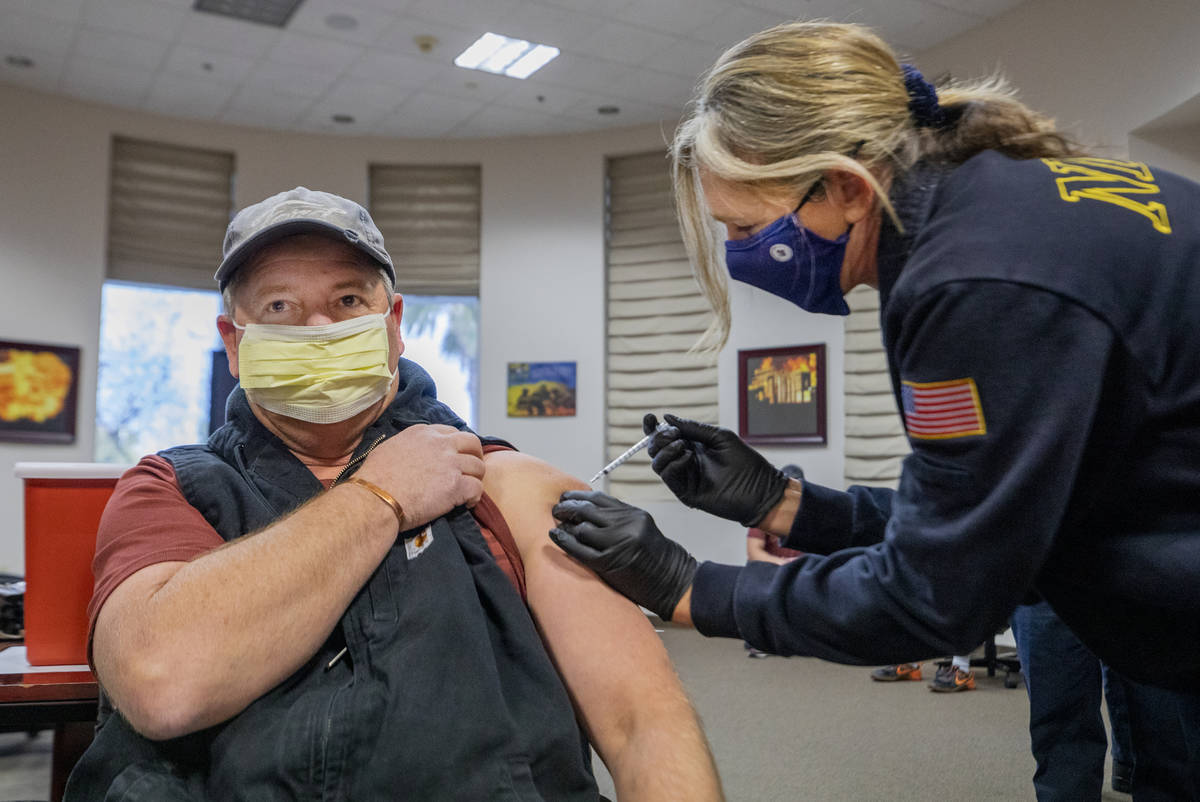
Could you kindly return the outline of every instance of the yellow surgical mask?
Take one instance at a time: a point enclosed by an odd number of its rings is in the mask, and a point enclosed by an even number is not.
[[[334,323],[315,326],[264,324],[232,325],[245,332],[238,347],[239,381],[250,401],[269,411],[310,423],[336,423],[352,417],[385,397],[395,374],[388,369],[389,347],[386,324],[387,313],[365,315]]]

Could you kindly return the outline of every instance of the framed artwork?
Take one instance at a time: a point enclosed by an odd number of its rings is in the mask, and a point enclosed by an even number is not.
[[[508,370],[507,391],[507,417],[537,417],[574,416],[576,412],[576,362],[510,362],[507,366]]]
[[[756,444],[823,444],[827,442],[826,423],[826,372],[824,343],[763,349],[738,351],[739,395],[739,434],[746,442]]]
[[[80,349],[76,347],[5,341],[0,341],[0,441],[17,442],[71,443],[75,441]]]

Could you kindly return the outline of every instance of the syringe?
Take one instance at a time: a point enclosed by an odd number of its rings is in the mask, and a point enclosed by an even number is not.
[[[662,422],[656,427],[655,431],[647,435],[605,466],[590,480],[589,484],[594,484],[596,481],[627,461],[637,453],[648,446],[656,434],[665,430],[670,426],[667,422]]]

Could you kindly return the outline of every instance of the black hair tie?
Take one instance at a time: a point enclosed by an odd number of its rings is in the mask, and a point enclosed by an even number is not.
[[[919,128],[944,128],[952,121],[939,104],[935,87],[927,81],[917,68],[909,64],[901,64],[906,90],[909,97],[908,108],[915,124]]]

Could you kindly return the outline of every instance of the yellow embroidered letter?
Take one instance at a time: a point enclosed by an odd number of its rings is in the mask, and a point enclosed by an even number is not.
[[[1056,179],[1061,198],[1068,202],[1077,202],[1083,198],[1114,204],[1138,213],[1148,218],[1156,230],[1165,234],[1171,233],[1166,207],[1160,201],[1142,201],[1129,196],[1146,195],[1157,195],[1160,191],[1149,168],[1143,163],[1090,157],[1067,159],[1042,159],[1052,172],[1064,176]]]

